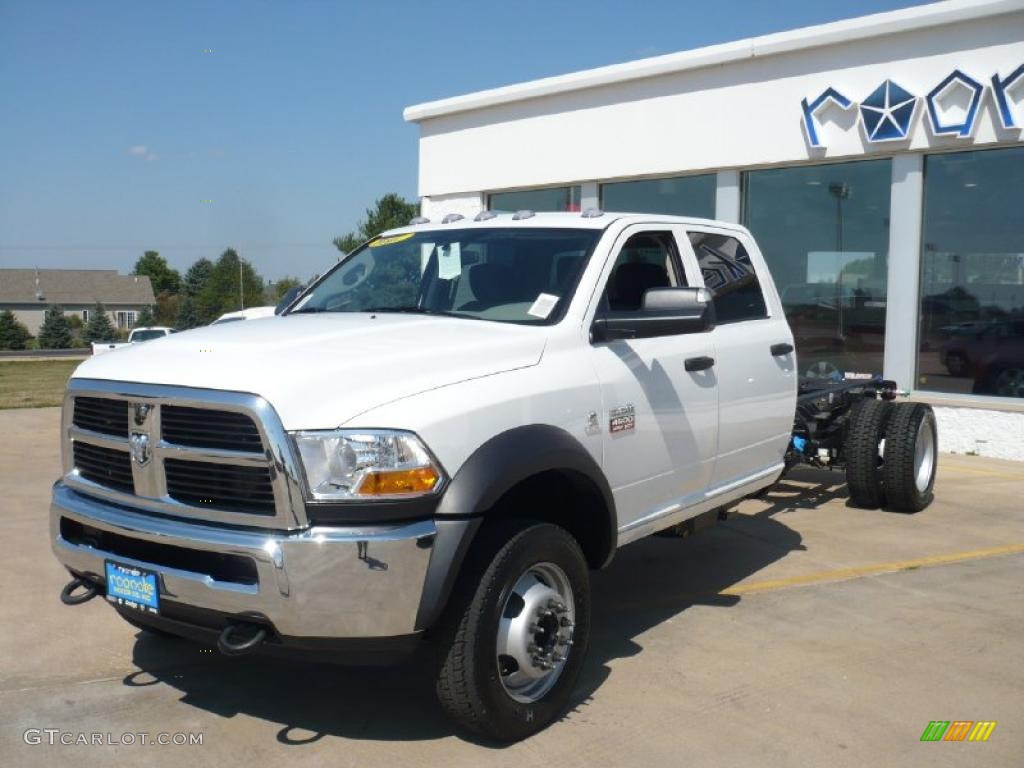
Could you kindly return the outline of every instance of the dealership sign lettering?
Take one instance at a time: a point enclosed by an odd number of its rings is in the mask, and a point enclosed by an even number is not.
[[[908,139],[918,107],[923,101],[930,130],[936,136],[972,137],[985,91],[990,89],[998,118],[1004,129],[1020,129],[1022,125],[1012,93],[1016,86],[1024,84],[1024,63],[1005,77],[993,73],[988,84],[983,84],[957,68],[921,98],[888,78],[857,104],[831,85],[813,100],[802,99],[803,124],[808,143],[815,148],[824,147],[817,115],[830,104],[843,110],[856,109],[866,140],[872,143],[899,141]],[[943,104],[958,95],[960,99],[957,110],[946,109]]]

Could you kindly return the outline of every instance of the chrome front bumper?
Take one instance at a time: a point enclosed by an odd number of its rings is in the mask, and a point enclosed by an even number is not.
[[[159,573],[160,600],[239,616],[266,619],[283,637],[323,637],[338,638],[389,637],[414,633],[437,530],[433,521],[384,526],[316,527],[293,533],[229,529],[136,513],[77,493],[60,482],[54,486],[51,508],[51,536],[56,557],[73,572],[101,583],[104,579],[104,561],[108,559]],[[62,535],[61,518],[109,534],[158,545],[251,559],[255,566],[256,584],[219,581],[209,574],[155,564],[95,548],[85,541],[69,541]]]

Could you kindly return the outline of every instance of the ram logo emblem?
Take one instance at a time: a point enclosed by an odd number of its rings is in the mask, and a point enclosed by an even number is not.
[[[140,466],[144,466],[149,462],[151,455],[148,435],[141,433],[133,432],[130,437],[129,442],[131,458],[134,462]]]

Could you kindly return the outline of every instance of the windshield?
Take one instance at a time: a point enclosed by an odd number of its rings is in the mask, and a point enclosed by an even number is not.
[[[408,233],[375,239],[342,262],[297,303],[291,313],[324,312],[409,312],[453,315],[501,322],[543,324],[558,321],[569,302],[590,251],[601,233],[590,229],[484,228]]]

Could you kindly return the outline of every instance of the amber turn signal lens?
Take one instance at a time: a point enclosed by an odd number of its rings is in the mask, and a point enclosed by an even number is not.
[[[436,485],[440,478],[436,470],[431,467],[404,470],[382,471],[369,472],[359,486],[357,496],[385,496],[409,494],[421,494],[430,492]]]

